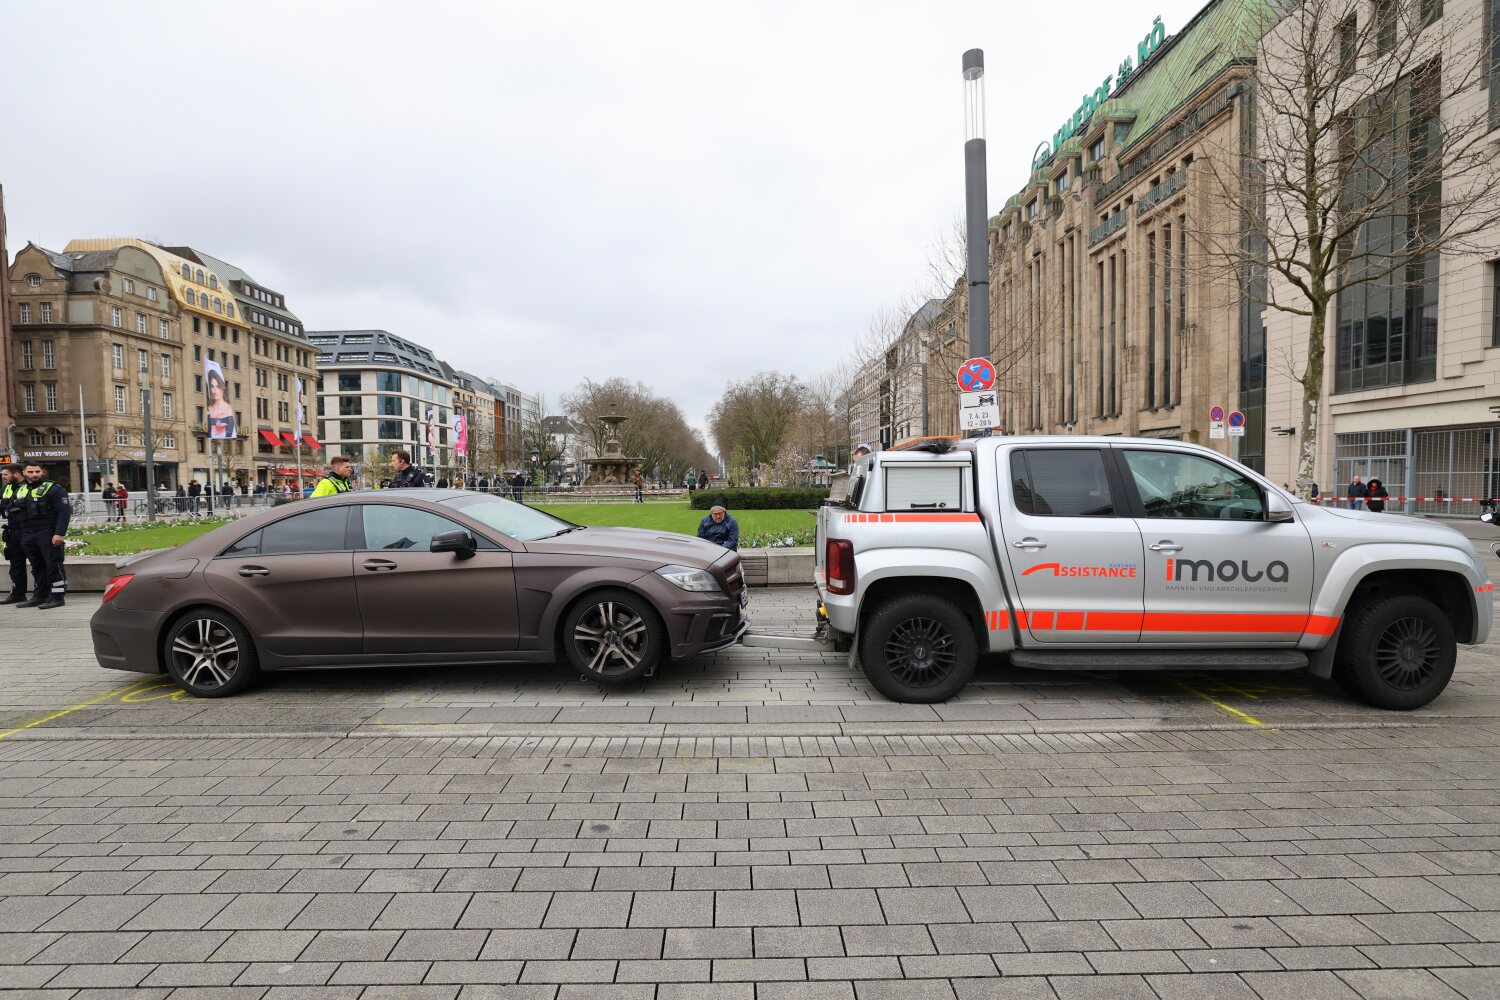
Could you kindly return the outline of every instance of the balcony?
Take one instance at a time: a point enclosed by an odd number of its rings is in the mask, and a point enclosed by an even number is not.
[[[1186,171],[1179,171],[1169,175],[1160,182],[1150,188],[1145,196],[1137,204],[1137,217],[1143,216],[1162,202],[1174,195],[1185,187],[1186,179]]]
[[[1091,230],[1089,244],[1091,248],[1123,229],[1129,218],[1128,214],[1123,208],[1107,217],[1105,221]]]

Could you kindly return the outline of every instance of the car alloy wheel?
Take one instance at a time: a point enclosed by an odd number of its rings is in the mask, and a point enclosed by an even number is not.
[[[585,610],[574,627],[573,638],[586,670],[602,679],[635,673],[642,665],[650,638],[646,621],[632,608],[620,602],[602,601]]]
[[[926,687],[938,684],[949,675],[957,661],[952,636],[942,623],[930,618],[914,617],[899,623],[891,632],[885,644],[885,656],[891,673],[900,683],[914,687]]]
[[[1440,639],[1435,629],[1423,619],[1408,617],[1392,622],[1377,639],[1374,652],[1376,669],[1385,682],[1396,690],[1411,691],[1419,688],[1429,680],[1437,670],[1440,650]]]
[[[190,617],[179,624],[169,648],[173,668],[172,672],[189,690],[206,692],[227,687],[240,669],[241,653],[239,639],[225,624],[212,618]]]

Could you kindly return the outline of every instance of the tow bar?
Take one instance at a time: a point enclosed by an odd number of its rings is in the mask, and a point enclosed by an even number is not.
[[[820,600],[816,617],[817,623],[815,632],[810,636],[804,636],[769,633],[747,632],[740,638],[740,645],[752,647],[790,649],[817,652],[843,652],[838,634],[830,628],[826,611]]]

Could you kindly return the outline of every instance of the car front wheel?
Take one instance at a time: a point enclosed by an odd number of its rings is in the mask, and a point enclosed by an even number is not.
[[[970,681],[977,664],[977,642],[972,624],[956,605],[942,598],[910,594],[887,601],[870,613],[861,627],[859,658],[866,676],[881,693],[900,703],[930,703],[948,700]]]
[[[180,617],[167,632],[163,653],[167,672],[185,691],[197,697],[226,697],[242,691],[254,681],[258,672],[257,654],[251,636],[234,617],[216,609],[198,608]]]
[[[626,590],[605,590],[587,595],[570,609],[564,620],[562,634],[564,652],[570,664],[584,676],[604,684],[623,684],[654,673],[666,646],[665,626],[650,603],[638,595]]]
[[[1375,598],[1354,609],[1344,627],[1335,663],[1334,678],[1345,690],[1383,709],[1412,710],[1428,704],[1446,688],[1455,668],[1457,648],[1452,625],[1442,610],[1426,599],[1405,594]]]

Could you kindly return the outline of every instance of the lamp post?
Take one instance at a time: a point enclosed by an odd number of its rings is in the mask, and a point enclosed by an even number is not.
[[[533,470],[533,483],[535,484],[538,479],[537,475],[540,450],[537,445],[533,445],[530,450],[532,470]]]
[[[990,353],[989,273],[987,191],[987,159],[985,133],[984,59],[982,49],[967,50],[962,57],[966,130],[965,159],[969,355],[973,357],[988,357]]]

